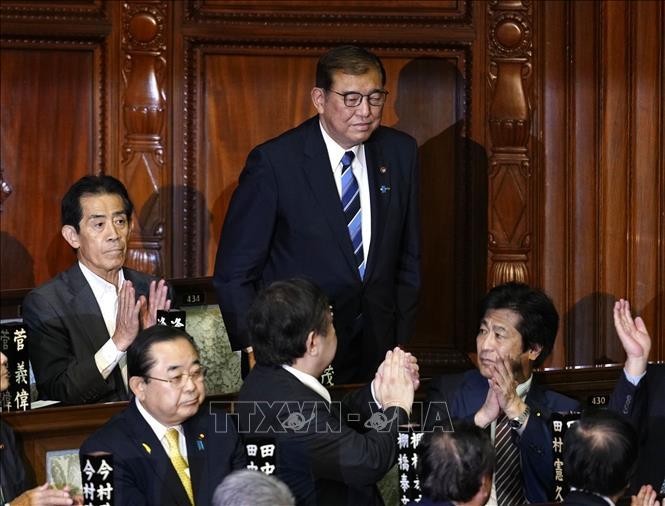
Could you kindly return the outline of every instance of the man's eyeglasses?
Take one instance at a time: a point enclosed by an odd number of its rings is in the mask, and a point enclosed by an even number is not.
[[[207,374],[208,368],[204,366],[187,373],[183,373],[168,379],[159,378],[151,376],[146,375],[143,377],[159,381],[170,383],[172,387],[177,388],[183,388],[187,381],[187,378],[191,378],[192,382],[196,382],[205,378]]]
[[[366,97],[370,106],[380,106],[384,105],[388,91],[383,90],[377,91],[364,95],[358,92],[351,92],[341,93],[331,89],[328,90],[342,97],[346,107],[357,107],[361,105],[364,97]]]

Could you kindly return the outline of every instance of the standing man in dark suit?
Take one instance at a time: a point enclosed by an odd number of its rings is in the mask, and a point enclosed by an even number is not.
[[[407,341],[412,331],[420,283],[420,245],[418,193],[417,144],[409,135],[379,125],[386,98],[384,67],[377,56],[355,45],[332,48],[317,64],[316,85],[310,94],[318,114],[294,129],[255,148],[249,155],[226,216],[219,245],[213,281],[232,347],[247,352],[251,364],[252,343],[247,335],[244,320],[249,307],[259,289],[275,280],[302,277],[310,279],[322,288],[331,301],[339,340],[338,352],[332,367],[325,374],[329,384],[368,381],[388,350]]]
[[[61,202],[62,236],[76,252],[78,261],[69,269],[28,294],[23,303],[23,315],[30,341],[30,358],[41,398],[61,401],[70,404],[114,401],[127,399],[126,351],[140,329],[155,325],[157,309],[169,309],[168,287],[164,281],[123,267],[131,225],[133,206],[126,189],[120,181],[108,175],[82,177],[68,191]]]
[[[631,493],[636,493],[641,485],[649,484],[661,494],[665,494],[665,438],[662,433],[665,422],[665,364],[647,364],[651,346],[651,339],[644,322],[640,316],[633,319],[628,300],[621,299],[614,304],[614,324],[627,356],[624,369],[616,385],[610,400],[609,408],[629,417],[638,431],[640,452],[636,474],[630,488]]]
[[[201,363],[192,338],[182,330],[165,326],[154,326],[140,333],[128,350],[127,359],[130,378],[129,383],[134,396],[125,410],[114,417],[85,441],[80,450],[81,455],[99,452],[107,452],[113,455],[114,503],[120,505],[173,506],[210,505],[215,489],[228,473],[245,466],[244,452],[234,425],[223,410],[216,411],[208,404],[204,404],[205,394],[204,380],[206,369]]]
[[[346,396],[341,403],[332,401],[329,391],[317,380],[335,355],[337,339],[327,298],[319,288],[305,280],[276,281],[259,293],[248,314],[248,330],[253,341],[257,363],[246,379],[239,393],[237,408],[239,427],[249,444],[253,438],[273,438],[277,447],[276,474],[292,490],[298,505],[367,506],[383,504],[376,485],[396,461],[398,428],[407,424],[417,380],[410,372],[411,356],[398,348],[388,351],[372,383]],[[361,429],[354,428],[350,422],[355,422]]]
[[[552,349],[558,328],[559,316],[551,300],[545,293],[520,283],[510,282],[492,288],[481,302],[480,310],[481,320],[477,340],[478,368],[465,373],[456,389],[447,398],[437,395],[437,391],[445,391],[444,387],[430,389],[429,401],[447,401],[451,417],[471,420],[480,427],[489,429],[497,451],[497,467],[495,471],[490,505],[522,504],[525,500],[529,502],[547,502],[553,497],[554,487],[552,440],[549,419],[552,412],[565,412],[579,409],[575,400],[540,387],[533,378],[533,368],[541,365]],[[518,453],[516,461],[509,464],[501,456]],[[514,482],[504,481],[504,475],[516,477]],[[435,385],[445,380],[445,376],[432,381]]]

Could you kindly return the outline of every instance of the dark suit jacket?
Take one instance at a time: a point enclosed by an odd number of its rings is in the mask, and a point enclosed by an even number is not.
[[[345,398],[343,405],[336,403],[330,404],[283,368],[257,365],[247,377],[239,393],[237,408],[240,431],[249,437],[274,437],[277,444],[277,474],[291,489],[299,505],[366,505],[383,504],[375,484],[387,473],[396,460],[398,425],[408,422],[408,415],[400,408],[388,408],[383,415],[392,421],[379,431],[372,429],[362,433],[349,426],[348,420],[356,420],[363,424],[370,416],[371,391],[368,386]],[[296,428],[288,424],[287,419],[302,421]]]
[[[534,379],[525,401],[529,407],[531,412],[528,422],[521,435],[513,434],[520,451],[522,466],[522,475],[525,497],[531,503],[546,502],[554,495],[554,478],[552,448],[552,437],[549,423],[551,412],[566,412],[579,410],[579,402],[560,394],[543,389]],[[486,398],[488,389],[488,380],[482,376],[478,369],[465,372],[456,390],[449,394],[449,399],[441,399],[431,393],[437,389],[430,388],[429,402],[447,400],[451,417],[473,421],[473,417],[483,404]],[[440,381],[436,378],[433,382]]]
[[[29,293],[23,302],[23,318],[27,328],[30,342],[29,354],[41,399],[58,400],[68,404],[79,404],[95,402],[106,402],[129,399],[122,378],[120,370],[117,366],[107,378],[103,378],[96,366],[94,355],[110,337],[95,297],[77,262],[72,267]],[[124,267],[124,277],[133,283],[137,296],[142,295],[148,296],[149,284],[153,277]]]
[[[3,504],[14,499],[26,490],[25,479],[25,471],[20,456],[17,451],[14,434],[12,430],[6,422],[0,420],[0,486],[2,493]]]
[[[609,408],[630,418],[638,431],[639,437],[639,457],[636,475],[631,482],[629,493],[635,494],[643,484],[650,484],[658,491],[665,480],[665,438],[662,431],[665,426],[665,364],[650,364],[647,369],[647,374],[640,382],[637,387],[630,383],[622,372],[610,399]]]
[[[573,506],[608,506],[608,503],[601,497],[597,495],[590,493],[582,491],[570,491],[566,496],[562,504]]]
[[[255,148],[249,155],[226,216],[219,245],[213,281],[233,350],[248,346],[244,318],[258,290],[276,280],[304,276],[319,285],[329,298],[333,307],[338,346],[335,363],[336,383],[365,380],[371,378],[388,349],[409,339],[412,329],[420,283],[420,243],[418,195],[417,144],[412,137],[390,128],[380,126],[365,144],[371,207],[372,237],[364,280],[360,279],[326,147],[320,130],[318,117],[314,117],[277,138]],[[353,337],[361,335],[363,339],[352,342]]]
[[[138,410],[133,400],[126,409],[114,417],[85,441],[80,450],[80,455],[96,452],[110,452],[114,458],[114,495],[115,504],[126,506],[143,505],[166,506],[190,506],[185,490],[165,450],[153,431]],[[197,506],[210,506],[214,489],[230,471],[245,467],[244,450],[233,424],[226,413],[220,409],[211,412],[210,404],[203,404],[198,413],[183,424],[186,440],[191,480]]]

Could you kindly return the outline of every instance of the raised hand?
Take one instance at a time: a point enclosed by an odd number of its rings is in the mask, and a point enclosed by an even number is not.
[[[413,384],[414,391],[418,389],[420,384],[419,371],[419,366],[417,362],[417,358],[409,352],[404,352],[405,358],[405,365],[407,372],[410,377]]]
[[[501,410],[505,413],[508,418],[514,418],[519,416],[524,410],[526,406],[523,400],[517,394],[517,388],[518,382],[514,377],[511,362],[507,357],[496,361],[493,366],[494,372],[490,382],[490,388],[496,392],[499,405]]]
[[[406,365],[408,360],[405,352],[398,348],[390,350],[386,353],[386,358],[379,367],[376,374],[374,386],[378,402],[382,405],[384,409],[393,406],[398,406],[410,413],[414,397],[414,386],[411,375]]]
[[[117,348],[121,351],[125,351],[134,340],[139,330],[139,316],[144,300],[136,300],[135,295],[135,290],[131,281],[125,280],[118,293],[118,309],[116,319],[116,328],[112,338]]]
[[[485,401],[479,410],[474,416],[474,423],[478,426],[482,428],[486,427],[492,422],[497,419],[501,411],[496,392],[491,386],[492,380],[488,380],[490,386]]]
[[[646,369],[649,354],[651,347],[651,340],[643,320],[639,316],[634,319],[631,314],[629,301],[621,299],[614,304],[614,322],[617,333],[627,356],[625,367],[627,372],[631,375],[636,376],[640,376]]]
[[[660,502],[657,499],[657,493],[651,485],[643,485],[640,489],[637,495],[631,496],[631,506],[660,506]]]
[[[141,296],[140,299],[142,304],[141,317],[142,328],[147,328],[155,325],[157,321],[157,310],[169,310],[171,305],[171,301],[168,297],[168,286],[163,278],[158,281],[160,282],[151,281],[149,289],[149,297]]]

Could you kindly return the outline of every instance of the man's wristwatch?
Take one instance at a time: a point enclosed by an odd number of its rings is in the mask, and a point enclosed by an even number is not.
[[[526,421],[529,416],[530,412],[529,406],[527,405],[524,410],[519,416],[514,418],[509,421],[509,426],[513,429],[518,430],[522,428]]]

